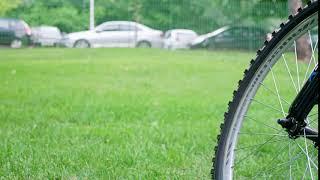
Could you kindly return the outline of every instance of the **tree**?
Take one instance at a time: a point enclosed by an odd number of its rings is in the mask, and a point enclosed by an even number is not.
[[[17,6],[21,4],[21,0],[1,0],[0,3],[0,16],[2,16],[12,9],[16,8]]]
[[[287,0],[195,0],[123,0],[95,0],[95,20],[97,25],[107,21],[118,20],[123,20],[136,21],[154,28],[165,31],[170,29],[181,28],[193,29],[200,34],[207,33],[227,25],[252,25],[264,28],[273,26],[279,19],[283,20],[287,15]],[[5,16],[23,19],[32,26],[43,25],[52,25],[57,26],[65,32],[73,32],[88,29],[89,11],[89,0],[0,0],[0,12],[6,12]],[[6,11],[2,10],[7,6],[11,6]]]
[[[306,35],[304,35],[304,36],[297,40],[296,42],[297,56],[299,60],[304,61],[310,60],[311,56],[312,56],[312,52],[311,48],[309,44],[308,36]],[[298,10],[298,8],[302,7],[303,4],[301,0],[288,0],[288,5],[290,14],[294,14],[293,15],[297,14]]]
[[[82,7],[82,1],[80,5],[76,6],[73,1],[65,0],[42,0],[32,1],[28,2],[28,3],[24,0],[25,3],[20,4],[19,6],[13,9],[6,13],[8,17],[12,17],[22,19],[32,26],[45,25],[49,25],[56,26],[64,32],[72,32],[87,29],[88,25],[89,10],[83,11],[81,7]]]

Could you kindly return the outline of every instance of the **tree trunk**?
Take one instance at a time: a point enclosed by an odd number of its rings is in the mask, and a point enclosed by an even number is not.
[[[310,46],[309,39],[308,35],[305,35],[296,41],[297,54],[298,60],[305,61],[309,61],[312,55],[312,51]],[[303,7],[302,1],[300,0],[288,0],[289,13],[293,15],[297,14],[298,12],[298,8]]]

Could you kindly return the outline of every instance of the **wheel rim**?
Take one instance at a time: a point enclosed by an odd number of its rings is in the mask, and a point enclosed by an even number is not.
[[[228,151],[224,158],[225,165],[224,172],[226,179],[239,178],[287,178],[292,179],[296,177],[301,177],[309,179],[318,179],[318,173],[317,151],[305,137],[294,140],[289,139],[285,131],[279,126],[277,126],[276,119],[284,116],[295,95],[303,85],[316,63],[316,50],[318,46],[318,41],[309,43],[312,49],[312,56],[305,65],[297,61],[296,41],[293,41],[284,48],[280,54],[272,58],[268,57],[270,61],[266,61],[257,72],[253,79],[257,80],[252,82],[247,87],[253,87],[247,89],[240,103],[239,108],[235,114],[232,129],[233,129],[228,136],[227,143]],[[316,120],[318,115],[316,106],[309,115],[311,126],[316,127],[318,122]],[[318,12],[300,24],[301,27],[317,18]],[[299,36],[305,34],[311,39],[310,29],[300,32]],[[282,40],[285,41],[296,32],[292,31]],[[260,132],[252,131],[258,128]],[[293,53],[286,50],[293,49]],[[274,114],[278,113],[276,116],[272,117],[272,113]],[[240,174],[245,177],[239,177]],[[255,136],[255,140],[251,139]],[[290,48],[291,43],[293,48]]]
[[[76,48],[88,48],[89,46],[88,42],[84,41],[85,40],[81,40],[76,43]]]

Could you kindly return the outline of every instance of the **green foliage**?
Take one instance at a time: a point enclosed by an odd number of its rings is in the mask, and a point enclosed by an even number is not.
[[[44,25],[51,25],[59,27],[61,30],[66,32],[79,31],[87,28],[89,19],[88,16],[88,10],[84,11],[79,10],[72,2],[65,1],[59,0],[38,0],[33,3],[28,4],[24,4],[6,14],[9,16],[23,19],[27,22],[33,26]]]
[[[16,8],[21,2],[21,0],[1,0],[0,3],[0,16],[4,15],[6,13],[12,9]]]
[[[200,33],[208,32],[225,25],[238,24],[242,23],[263,25],[264,20],[270,18],[277,19],[282,18],[287,16],[287,0],[241,0],[237,1],[231,0],[199,0],[195,1],[189,0],[102,0],[95,0],[95,12],[96,24],[112,20],[131,20],[139,22],[161,30],[166,30],[174,28],[188,28],[193,29]],[[18,17],[24,19],[33,26],[42,24],[59,26],[63,31],[69,32],[87,29],[89,18],[89,0],[34,0],[32,1],[26,1],[18,7],[8,12],[7,16]]]

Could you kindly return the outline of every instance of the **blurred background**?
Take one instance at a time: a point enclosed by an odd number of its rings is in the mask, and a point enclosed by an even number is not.
[[[248,0],[244,1],[224,0],[200,0],[196,1],[184,0],[120,0],[116,1],[112,0],[1,0],[0,5],[0,45],[18,48],[25,46],[34,47],[66,47],[70,48],[107,47],[134,47],[174,49],[204,49],[208,50],[227,49],[255,50],[259,48],[264,40],[268,38],[268,32],[272,32],[293,11],[303,3],[299,0]],[[316,29],[312,37],[317,40]]]

